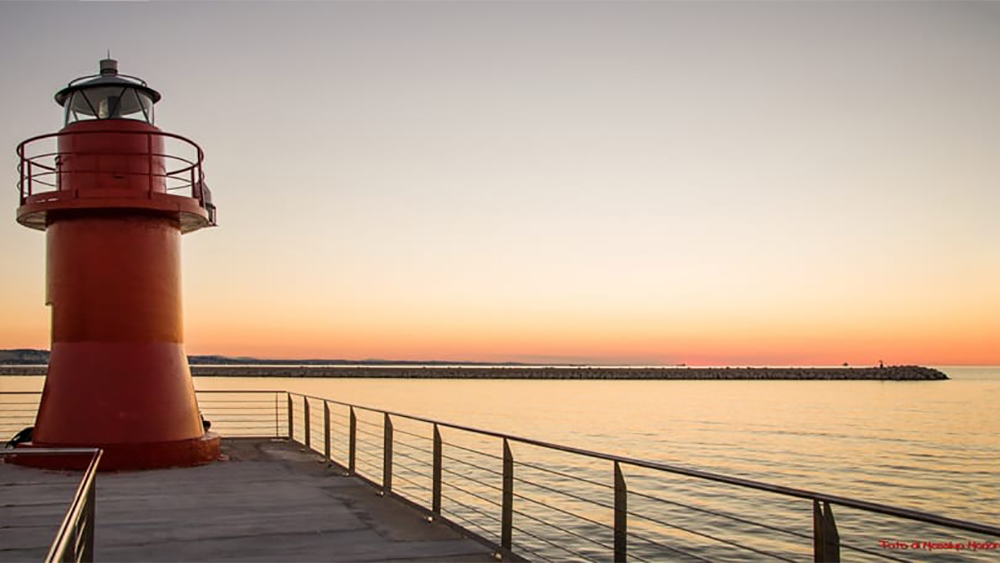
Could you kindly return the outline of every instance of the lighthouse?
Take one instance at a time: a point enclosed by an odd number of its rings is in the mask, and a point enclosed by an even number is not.
[[[162,96],[140,79],[118,73],[117,60],[100,60],[100,74],[76,79],[55,94],[55,101],[63,108],[64,124],[58,132],[33,137],[18,145],[20,203],[16,216],[21,225],[47,233],[46,303],[51,309],[51,357],[30,447],[99,447],[104,450],[101,469],[142,469],[203,464],[219,458],[220,437],[204,429],[183,344],[180,260],[181,236],[215,225],[215,209],[202,172],[203,152],[194,142],[158,128],[154,123],[155,106]],[[22,456],[25,463],[59,465],[64,459]]]

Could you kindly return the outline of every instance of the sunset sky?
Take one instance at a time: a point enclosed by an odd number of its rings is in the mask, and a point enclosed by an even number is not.
[[[429,2],[0,3],[0,181],[7,183],[0,233],[0,348],[49,346],[49,310],[44,306],[45,236],[15,224],[18,142],[61,127],[61,110],[51,97],[71,79],[96,72],[108,48],[123,73],[142,77],[162,93],[156,124],[198,142],[206,152],[205,171],[219,209],[219,228],[185,236],[183,250],[185,331],[188,353],[287,357],[738,365],[1000,364],[1000,2]]]

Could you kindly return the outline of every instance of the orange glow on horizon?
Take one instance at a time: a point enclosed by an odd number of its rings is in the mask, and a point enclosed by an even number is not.
[[[338,294],[312,299],[306,289],[271,300],[253,299],[249,288],[202,301],[210,293],[193,291],[185,310],[185,338],[187,353],[282,359],[381,359],[503,362],[677,365],[876,365],[880,359],[887,364],[957,365],[1000,365],[1000,313],[977,306],[978,295],[966,300],[960,292],[948,303],[931,303],[920,309],[887,300],[878,307],[865,303],[851,307],[785,303],[779,314],[778,302],[709,308],[670,304],[657,307],[625,300],[604,300],[576,306],[576,299],[448,300],[448,296],[406,295],[386,289],[377,296],[342,289],[352,300]],[[13,314],[0,319],[0,341],[7,347],[48,348],[48,308],[22,300],[9,309]]]
[[[715,328],[709,325],[680,327],[629,327],[623,323],[558,326],[554,324],[516,325],[465,324],[456,326],[407,323],[399,319],[394,323],[362,323],[317,327],[312,325],[287,323],[277,330],[256,327],[212,329],[198,325],[188,329],[188,351],[192,354],[214,354],[271,358],[378,359],[553,363],[734,365],[873,365],[882,360],[889,364],[958,365],[991,365],[1000,363],[993,336],[998,328],[950,326],[947,331],[932,331],[911,327],[893,332],[877,325],[865,327],[811,327],[807,326]]]
[[[894,331],[879,325],[853,327],[791,326],[761,327],[752,326],[732,327],[688,324],[680,327],[658,326],[628,326],[622,323],[559,326],[554,323],[519,326],[481,323],[423,325],[398,319],[394,322],[318,324],[287,319],[247,324],[223,315],[186,323],[186,348],[189,354],[237,356],[282,359],[388,359],[505,362],[670,365],[842,365],[875,365],[880,359],[889,364],[954,365],[999,365],[997,337],[1000,327],[981,324],[950,325],[932,330],[916,326]],[[48,348],[48,322],[31,324],[31,329],[0,322],[0,339],[10,348]]]

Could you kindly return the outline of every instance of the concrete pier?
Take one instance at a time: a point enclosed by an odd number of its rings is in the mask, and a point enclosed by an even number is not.
[[[321,457],[285,440],[224,440],[223,450],[230,460],[200,467],[134,472],[100,473],[97,478],[96,561],[493,561],[489,548],[439,523],[429,523],[419,512],[395,500],[378,496],[374,489],[323,464]],[[81,473],[38,470],[0,463],[0,561],[41,561],[45,556],[79,482]]]

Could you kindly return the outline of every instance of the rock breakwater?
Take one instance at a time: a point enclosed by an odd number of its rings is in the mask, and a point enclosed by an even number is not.
[[[476,367],[406,366],[402,367],[360,366],[195,365],[190,368],[194,376],[241,377],[285,377],[443,379],[508,379],[591,380],[849,380],[916,381],[947,380],[948,376],[936,369],[919,366],[816,368],[727,367],[719,368],[655,367]],[[46,375],[46,365],[30,366],[0,366],[0,375]]]
[[[938,370],[919,366],[895,366],[864,368],[756,368],[739,367],[719,368],[662,368],[650,367],[632,368],[578,367],[357,367],[328,366],[192,366],[192,374],[198,376],[283,377],[379,378],[426,379],[532,379],[629,380],[856,380],[911,381],[946,380],[947,376]]]

